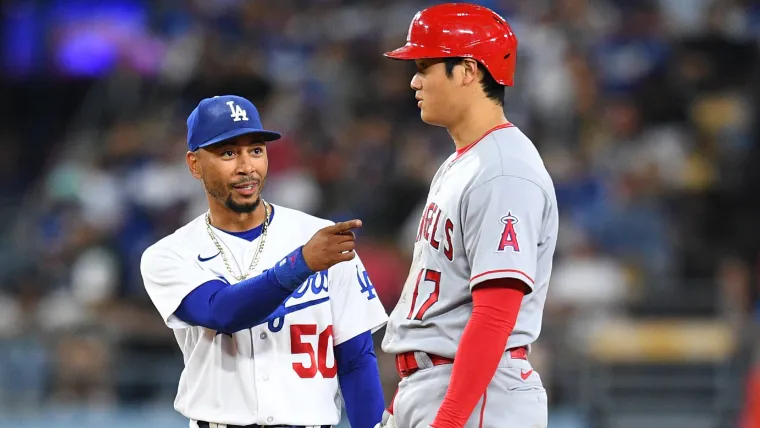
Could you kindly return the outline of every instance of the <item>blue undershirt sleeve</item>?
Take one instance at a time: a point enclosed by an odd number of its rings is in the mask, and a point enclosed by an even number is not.
[[[231,286],[226,281],[214,280],[203,283],[191,292],[184,298],[175,312],[176,316],[188,324],[201,326],[229,334],[258,325],[277,309],[313,272],[307,266],[302,253],[302,247],[299,247],[271,268],[254,277],[246,279]]]
[[[372,428],[381,420],[384,409],[384,401],[382,387],[371,332],[367,331],[335,347],[335,356],[338,369],[338,378],[351,428]]]

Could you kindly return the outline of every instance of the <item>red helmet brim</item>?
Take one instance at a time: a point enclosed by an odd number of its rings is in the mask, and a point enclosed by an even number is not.
[[[392,59],[401,60],[411,60],[427,58],[438,58],[448,56],[445,52],[438,51],[422,46],[410,43],[406,43],[408,44],[389,52],[384,53],[384,56]]]

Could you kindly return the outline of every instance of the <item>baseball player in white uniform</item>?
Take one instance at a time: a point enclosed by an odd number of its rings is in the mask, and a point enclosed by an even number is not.
[[[223,428],[271,426],[304,427],[328,427],[340,422],[342,400],[353,428],[371,428],[381,419],[384,403],[371,334],[384,325],[388,317],[356,252],[352,229],[362,225],[356,220],[337,224],[264,201],[261,197],[267,171],[266,143],[281,138],[279,133],[262,129],[258,112],[250,101],[239,96],[225,95],[202,100],[188,118],[188,143],[187,164],[192,176],[203,182],[210,210],[148,248],[142,256],[141,269],[147,292],[167,326],[172,329],[185,359],[174,408],[189,419],[190,428]]]
[[[415,60],[418,70],[411,82],[424,123],[446,127],[457,148],[435,174],[419,226],[411,269],[398,303],[390,316],[382,350],[394,354],[401,379],[396,395],[380,426],[407,428],[546,428],[548,419],[547,396],[540,377],[528,360],[530,346],[539,335],[558,231],[558,211],[553,183],[533,142],[505,118],[503,107],[504,87],[513,85],[517,41],[505,19],[485,7],[460,3],[433,6],[418,13],[411,22],[406,45],[384,55],[393,59]]]

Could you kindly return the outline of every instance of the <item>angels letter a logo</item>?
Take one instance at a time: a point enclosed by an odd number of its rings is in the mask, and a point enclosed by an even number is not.
[[[226,104],[228,105],[231,111],[231,116],[235,122],[240,121],[248,121],[247,112],[238,105],[233,102],[235,101],[228,101]]]
[[[499,245],[496,252],[501,252],[505,251],[507,247],[511,247],[512,251],[516,252],[520,251],[517,233],[515,229],[515,226],[519,221],[517,217],[512,215],[510,210],[507,215],[501,218],[501,222],[504,226],[501,236]]]

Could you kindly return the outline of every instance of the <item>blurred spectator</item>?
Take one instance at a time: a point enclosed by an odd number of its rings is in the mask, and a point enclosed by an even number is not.
[[[591,331],[590,327],[621,316],[621,312],[634,294],[631,279],[625,265],[615,258],[600,253],[589,237],[576,230],[565,228],[561,232],[559,245],[563,253],[568,254],[555,265],[552,276],[552,283],[547,300],[547,311],[553,322],[560,322],[578,331]]]

